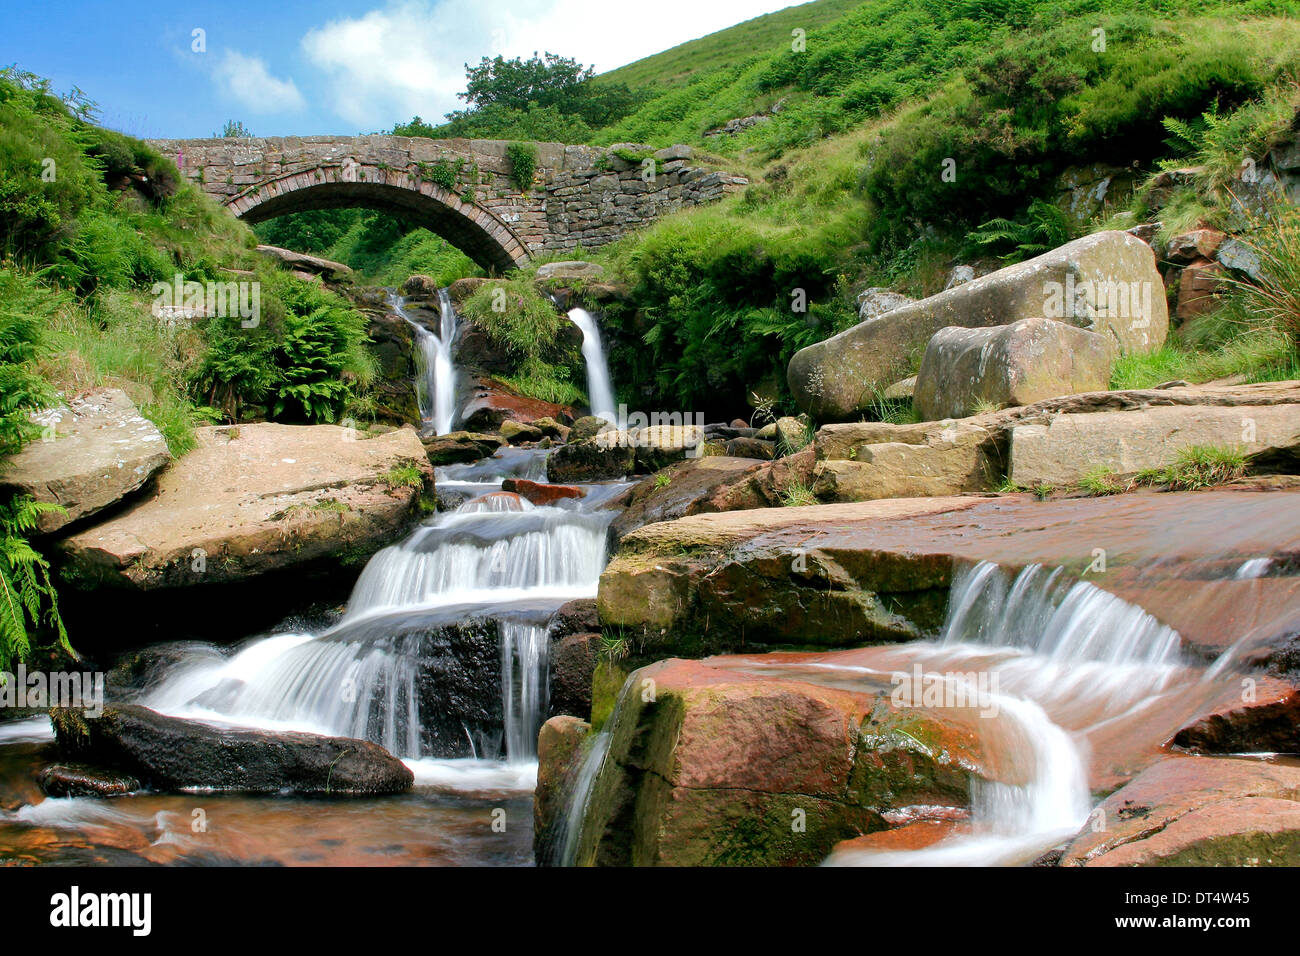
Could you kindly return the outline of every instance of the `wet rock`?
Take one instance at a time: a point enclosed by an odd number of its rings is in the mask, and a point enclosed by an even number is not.
[[[621,479],[634,472],[634,448],[620,445],[597,445],[594,441],[570,442],[555,450],[547,461],[547,476],[556,482],[577,483]]]
[[[411,383],[415,373],[414,354],[414,331],[409,323],[385,308],[381,311],[366,311],[369,322],[370,347],[378,362],[378,374],[372,390],[377,400],[376,420],[397,425],[420,422],[420,417],[417,399]]]
[[[1300,404],[1242,407],[1220,406],[1156,406],[1104,414],[1059,414],[1047,424],[1023,424],[1011,430],[1009,480],[1028,488],[1042,483],[1060,487],[1074,484],[1088,470],[1102,466],[1121,476],[1174,464],[1180,452],[1195,445],[1241,449],[1248,457],[1295,460],[1300,453]]]
[[[330,795],[399,793],[411,789],[414,775],[402,763],[378,745],[362,740],[297,733],[279,733],[221,728],[166,716],[137,705],[124,704],[107,706],[99,718],[89,718],[74,710],[53,710],[52,719],[60,749],[90,763],[118,769],[135,777],[152,790],[175,791],[209,788],[264,793],[290,792]]]
[[[1070,844],[1061,859],[1062,866],[1248,866],[1300,864],[1300,767],[1249,759],[1172,757],[1154,764],[1103,801],[1081,833]]]
[[[788,384],[799,407],[820,421],[845,421],[870,408],[875,391],[900,378],[934,333],[947,326],[982,327],[1008,324],[1023,318],[1051,317],[1104,335],[1115,343],[1120,354],[1150,351],[1164,344],[1169,318],[1152,249],[1134,236],[1109,230],[1076,240],[1041,256],[995,272],[923,300],[900,307],[796,353],[788,368]]]
[[[601,645],[601,635],[595,631],[566,635],[557,638],[553,634],[550,652],[550,691],[548,714],[568,714],[585,718],[591,715],[593,677]]]
[[[971,777],[985,774],[973,722],[958,715],[892,708],[887,693],[845,691],[791,678],[764,677],[715,659],[708,661],[666,660],[633,673],[633,686],[653,688],[653,692],[625,695],[610,724],[610,750],[594,783],[575,861],[580,865],[810,865],[820,863],[838,842],[887,827],[884,815],[895,808],[919,804],[966,807]]]
[[[422,439],[428,460],[434,466],[473,462],[492,455],[503,443],[500,436],[466,431],[457,431],[438,436]]]
[[[549,632],[553,639],[584,632],[598,632],[600,627],[595,598],[592,599],[579,599],[567,602],[557,609],[549,621]]]
[[[557,420],[573,420],[572,410],[567,407],[515,394],[502,383],[490,378],[482,378],[476,381],[472,397],[462,410],[463,427],[470,431],[496,431],[507,420],[527,424],[542,418]]]
[[[1046,318],[1028,318],[1002,326],[972,329],[956,327],[942,329],[929,340],[915,383],[914,405],[922,418],[930,421],[971,416],[981,404],[999,407],[1028,405],[1055,396],[1107,389],[1111,375],[1112,345],[1105,336]]]
[[[125,795],[142,789],[140,782],[131,775],[79,763],[58,763],[46,767],[38,774],[37,782],[43,793],[51,797],[111,797]]]
[[[1222,704],[1197,717],[1177,732],[1172,741],[1176,746],[1201,753],[1229,754],[1238,753],[1300,753],[1300,689],[1290,682],[1264,677],[1244,679],[1241,699],[1228,704]]]
[[[172,460],[163,436],[151,422],[142,417],[132,400],[121,389],[98,388],[70,401],[67,406],[39,414],[46,436],[28,443],[18,454],[0,460],[0,490],[64,506],[66,514],[50,513],[39,516],[36,528],[43,533],[53,532],[73,522],[99,512],[134,494]]]
[[[538,736],[538,775],[534,798],[534,847],[536,859],[543,864],[558,863],[556,843],[564,822],[563,817],[584,753],[583,748],[589,737],[590,725],[574,716],[553,716],[544,723]]]
[[[546,484],[524,479],[509,478],[502,481],[502,490],[517,493],[533,504],[541,506],[555,504],[558,500],[575,499],[585,496],[585,491],[578,487],[569,485]]]
[[[150,496],[103,522],[60,541],[70,578],[84,588],[100,583],[144,589],[245,580],[265,573],[348,556],[359,560],[393,540],[413,518],[424,488],[389,482],[393,469],[413,466],[431,486],[433,472],[416,432],[410,426],[362,441],[353,430],[331,425],[296,426],[269,423],[197,428],[198,447],[162,474]]]
[[[623,509],[611,526],[615,537],[620,538],[645,524],[696,514],[728,510],[729,501],[726,493],[739,477],[753,473],[762,464],[757,460],[724,456],[712,456],[679,462],[641,481],[626,492],[620,499]]]

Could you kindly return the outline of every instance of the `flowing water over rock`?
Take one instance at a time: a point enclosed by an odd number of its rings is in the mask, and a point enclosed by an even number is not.
[[[597,324],[594,317],[585,309],[575,308],[569,311],[568,316],[583,333],[582,349],[587,371],[588,393],[592,414],[605,419],[612,424],[616,424],[616,406],[609,372]]]
[[[405,298],[392,291],[388,293],[389,304],[396,313],[413,327],[416,341],[416,376],[415,385],[421,417],[425,424],[432,425],[437,434],[446,434],[451,431],[455,415],[455,371],[451,355],[451,351],[457,328],[457,318],[448,290],[438,289],[440,328],[437,336],[410,317],[405,310]]]

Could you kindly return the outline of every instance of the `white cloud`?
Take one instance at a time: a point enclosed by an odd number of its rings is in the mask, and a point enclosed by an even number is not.
[[[308,60],[328,76],[328,100],[334,112],[366,131],[387,128],[416,114],[437,123],[446,112],[465,105],[455,95],[464,88],[464,63],[477,63],[482,56],[529,56],[534,52],[547,51],[574,58],[602,72],[762,14],[792,5],[786,0],[657,0],[650,6],[633,1],[616,5],[607,0],[397,0],[357,17],[332,21],[305,34],[301,45]]]
[[[250,112],[268,114],[297,111],[305,107],[305,101],[292,79],[280,79],[271,75],[262,59],[246,55],[234,50],[226,50],[217,65],[215,75],[218,86],[225,95]]]

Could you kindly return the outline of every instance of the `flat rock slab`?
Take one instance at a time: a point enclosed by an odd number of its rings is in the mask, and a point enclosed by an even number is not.
[[[1293,760],[1264,761],[1259,759],[1170,756],[1158,762],[1106,799],[1094,813],[1092,821],[1068,846],[1060,865],[1075,866],[1226,865],[1300,865],[1300,762]]]
[[[1300,491],[1223,490],[1178,493],[1142,492],[1112,497],[1037,501],[1031,496],[916,498],[699,515],[647,525],[627,535],[601,578],[598,600],[603,625],[627,628],[649,648],[681,654],[716,653],[753,644],[830,647],[933,636],[942,622],[954,569],[986,560],[1013,572],[1033,563],[1066,568],[1066,572],[1122,594],[1157,586],[1181,596],[1164,602],[1162,622],[1176,629],[1195,632],[1203,615],[1204,560],[1223,560],[1225,575],[1252,558],[1289,555],[1300,547]],[[1224,634],[1229,642],[1245,632]]]
[[[403,793],[413,785],[413,772],[381,746],[365,740],[305,734],[228,728],[167,716],[137,705],[107,706],[99,717],[90,718],[77,711],[61,709],[51,713],[59,748],[81,760],[126,772],[149,788],[160,791],[221,790],[262,793],[295,793],[332,795]]]
[[[353,430],[331,425],[298,426],[262,423],[198,429],[198,447],[161,475],[153,495],[105,523],[84,530],[59,543],[75,579],[84,584],[104,583],[124,585],[141,589],[240,580],[266,572],[333,557],[367,556],[403,531],[422,492],[422,487],[391,487],[384,478],[395,467],[414,464],[429,483],[433,472],[416,432],[408,427],[360,441]]]
[[[0,463],[0,486],[43,502],[61,504],[67,514],[50,513],[39,516],[38,529],[47,534],[121,501],[140,488],[169,462],[171,457],[161,432],[144,417],[121,389],[99,388],[69,402],[67,406],[45,413],[43,420],[55,427],[53,438],[31,441],[20,453]]]

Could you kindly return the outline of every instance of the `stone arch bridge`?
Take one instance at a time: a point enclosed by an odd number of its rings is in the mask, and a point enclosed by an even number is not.
[[[238,217],[252,223],[304,210],[357,206],[399,212],[445,238],[485,268],[502,273],[527,262],[532,255],[600,246],[670,211],[712,201],[747,184],[747,179],[692,164],[692,148],[680,145],[657,151],[653,177],[648,175],[647,147],[624,145],[605,148],[537,142],[532,187],[522,190],[515,184],[507,141],[374,136],[151,140],[149,144],[176,160],[183,173]]]

